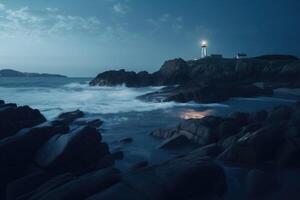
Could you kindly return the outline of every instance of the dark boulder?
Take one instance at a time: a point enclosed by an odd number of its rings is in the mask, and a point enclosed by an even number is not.
[[[174,149],[184,147],[188,145],[189,143],[190,145],[190,141],[185,135],[177,134],[179,135],[175,135],[170,138],[167,139],[160,144],[157,148],[162,149]]]
[[[213,162],[204,158],[200,158],[196,152],[187,155],[175,158],[158,165],[151,166],[135,169],[137,170],[131,170],[124,174],[120,182],[104,191],[96,194],[87,199],[89,200],[120,199],[148,199],[163,200],[202,199],[206,198],[211,199],[217,199],[223,197],[227,187],[226,182],[226,177],[222,168]]]
[[[42,171],[39,172],[36,172],[26,176],[20,178],[16,180],[15,180],[7,185],[6,194],[6,200],[13,200],[17,199],[17,197],[26,195],[30,193],[53,177],[55,175],[53,174]]]
[[[77,200],[82,200],[113,185],[120,181],[120,175],[117,169],[111,168],[100,170],[86,174],[77,178],[72,179],[59,185],[55,185],[53,188],[53,184],[48,185],[48,187],[41,186],[42,190],[37,194],[41,194],[38,199],[43,200],[64,200],[68,199]],[[37,199],[35,194],[34,196],[33,194],[32,199]]]
[[[227,119],[220,123],[220,124],[218,128],[218,139],[224,139],[228,137],[236,134],[240,131],[242,126],[240,125],[243,123],[234,119]]]
[[[221,160],[236,163],[256,164],[265,162],[275,160],[275,156],[279,146],[282,144],[284,137],[284,127],[280,125],[271,125],[273,126],[264,127],[254,132],[247,133],[236,141],[235,143],[222,153],[218,156],[219,160]]]
[[[276,123],[281,122],[285,120],[289,120],[291,118],[293,111],[293,109],[291,107],[287,106],[278,106],[274,108],[273,108],[269,113],[267,120],[270,123]]]
[[[115,151],[117,152],[112,152],[111,155],[112,156],[114,160],[122,160],[124,157],[124,153],[121,151]]]
[[[97,86],[95,85],[104,86],[113,86],[122,85],[124,84],[128,87],[140,87],[152,85],[152,79],[153,79],[152,75],[148,74],[149,73],[144,71],[139,73],[124,71],[126,70],[123,69],[119,70],[112,70],[108,71],[98,74],[96,78],[92,80],[89,84],[92,86]]]
[[[0,105],[6,104],[5,103],[5,101],[4,100],[0,100]]]
[[[291,117],[291,125],[295,127],[296,127],[298,133],[299,133],[298,135],[300,136],[300,108],[296,108],[294,111],[294,112]]]
[[[240,126],[244,126],[248,124],[249,122],[250,114],[248,113],[239,112],[235,112],[231,114],[230,117],[231,118]]]
[[[22,195],[18,197],[18,200],[28,200],[26,199],[35,200],[39,200],[45,196],[47,194],[57,188],[75,179],[75,177],[70,173],[65,173],[56,176],[52,178],[43,184],[42,184],[37,188],[33,191],[26,194]]]
[[[278,151],[276,159],[277,164],[282,168],[295,167],[300,167],[300,139],[298,138],[288,138],[290,139],[286,139],[280,147],[277,148],[279,149]]]
[[[23,128],[28,128],[42,123],[46,121],[45,117],[37,110],[31,108],[27,106],[22,106],[18,107],[14,104],[11,105],[3,104],[1,109],[0,107],[0,139],[16,134],[17,132]]]
[[[183,103],[193,101],[200,103],[209,103],[222,102],[227,100],[232,97],[252,97],[259,96],[272,95],[273,94],[272,90],[268,89],[262,89],[256,86],[252,85],[244,85],[231,83],[229,84],[223,84],[207,83],[209,84],[197,85],[192,85],[194,86],[186,85],[180,86],[173,91],[173,92],[169,94],[165,101],[174,101]]]
[[[3,103],[5,104],[1,104],[0,107],[1,109],[4,108],[8,107],[17,108],[17,104],[13,103]]]
[[[59,120],[63,121],[67,124],[68,124],[72,123],[75,119],[80,118],[84,116],[84,113],[83,112],[79,110],[74,110],[76,111],[66,112],[61,114],[56,118]]]
[[[104,122],[99,119],[95,118],[77,118],[79,119],[75,119],[75,122],[74,120],[73,125],[80,126],[91,126],[96,128],[100,127],[103,123]]]
[[[194,150],[193,149],[193,153],[197,154],[200,157],[209,157],[214,158],[219,155],[222,151],[221,147],[215,143],[213,144],[212,144],[198,148]]]
[[[251,115],[251,120],[255,121],[253,122],[257,122],[261,123],[263,122],[267,119],[268,115],[268,112],[265,110],[260,110],[262,111],[255,112],[255,113]]]
[[[157,81],[159,85],[169,85],[182,84],[188,81],[190,77],[189,74],[189,67],[187,63],[182,59],[180,58],[176,58],[178,59],[169,60],[165,62],[157,73],[153,75],[158,76],[157,80],[158,79]]]
[[[15,135],[8,137],[0,141],[0,178],[0,190],[2,190],[7,183],[17,178],[27,175],[29,166],[33,163],[35,154],[42,145],[51,137],[56,134],[61,133],[65,133],[69,130],[68,127],[52,122],[46,122],[46,123],[36,126],[32,128],[23,129]]]
[[[36,162],[39,166],[47,169],[51,169],[55,171],[75,171],[87,170],[96,163],[96,161],[105,155],[109,154],[108,150],[107,145],[101,143],[101,136],[95,128],[87,126],[76,129],[70,133],[61,135],[61,134],[56,135],[49,139],[48,142],[43,145],[37,153],[36,158]]]
[[[116,200],[138,200],[147,199],[147,198],[144,194],[140,193],[134,189],[132,187],[122,183],[117,183],[117,184],[99,193],[93,195],[86,199],[87,200],[109,200],[107,199]]]
[[[263,171],[254,169],[249,172],[246,178],[247,197],[248,196],[250,200],[251,199],[263,199],[277,190],[279,186],[279,183],[277,179],[273,176]]]
[[[149,162],[147,161],[142,161],[138,162],[132,165],[128,168],[129,172],[131,169],[132,171],[144,168],[145,167],[149,166]]]
[[[128,144],[133,142],[133,138],[129,137],[128,138],[124,138],[120,140],[120,143],[124,144]]]
[[[163,138],[164,139],[172,137],[177,131],[177,128],[165,129],[160,128],[158,129],[157,129],[152,132],[151,133],[150,135],[160,138]]]
[[[162,138],[166,139],[167,138],[174,137],[178,135],[183,135],[192,142],[198,144],[202,146],[210,144],[216,142],[218,138],[218,128],[219,124],[224,120],[220,117],[208,116],[201,119],[193,119],[185,120],[176,127],[174,127],[166,129],[158,129],[152,132],[151,135]]]

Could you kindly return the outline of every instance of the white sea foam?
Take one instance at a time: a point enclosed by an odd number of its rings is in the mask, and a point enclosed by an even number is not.
[[[137,96],[158,90],[161,87],[132,88],[128,88],[124,86],[112,87],[91,87],[87,84],[72,83],[57,87],[8,87],[0,87],[1,98],[8,102],[14,102],[20,105],[29,105],[40,110],[49,118],[51,118],[64,111],[70,111],[75,109],[79,109],[85,112],[99,114],[117,113],[124,112],[138,111],[138,112],[169,108],[176,106],[185,106],[190,104],[177,104],[173,102],[156,103],[148,102],[144,102],[136,99]]]

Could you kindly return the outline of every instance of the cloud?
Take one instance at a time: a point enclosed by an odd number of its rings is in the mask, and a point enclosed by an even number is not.
[[[119,3],[121,2],[117,3],[113,5],[113,10],[115,13],[122,14],[127,14],[129,11],[129,6],[123,3]]]
[[[182,16],[173,16],[167,12],[156,19],[151,18],[146,20],[147,22],[158,29],[160,29],[163,27],[168,27],[172,29],[173,31],[177,32],[183,29],[184,25],[184,21]]]
[[[5,5],[1,3],[0,4],[0,11],[3,10],[5,10]]]
[[[4,5],[0,3],[0,37],[13,37],[19,35],[41,36],[57,34],[64,34],[68,33],[73,34],[84,32],[85,34],[92,33],[96,33],[100,31],[101,27],[101,23],[99,19],[95,17],[84,17],[71,15],[61,14],[58,8],[46,8],[38,12],[33,12],[30,8],[26,6],[18,9],[9,9]]]
[[[49,7],[45,9],[50,12],[54,12],[54,13],[59,11],[59,9],[57,8],[52,8]]]
[[[168,22],[172,19],[171,18],[170,14],[166,13],[162,15],[159,19],[159,21],[164,22]]]

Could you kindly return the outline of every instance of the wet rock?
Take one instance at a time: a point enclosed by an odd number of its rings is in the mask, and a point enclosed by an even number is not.
[[[74,110],[76,111],[66,112],[61,114],[56,118],[59,120],[63,120],[64,122],[68,124],[72,123],[75,119],[80,118],[84,116],[84,113],[83,112],[79,110]]]
[[[48,142],[43,145],[37,153],[36,158],[36,163],[40,166],[47,169],[51,169],[57,171],[75,171],[86,170],[90,168],[95,162],[103,156],[109,153],[106,145],[101,142],[101,136],[95,128],[87,126],[76,129],[70,133],[61,135],[62,134],[58,134],[52,137]]]
[[[258,170],[254,169],[249,172],[246,179],[247,195],[249,198],[250,199],[261,199],[271,194],[277,190],[279,186],[278,180],[274,177],[260,170]]]
[[[120,143],[124,144],[128,144],[133,142],[133,138],[129,137],[127,138],[122,139],[121,138]]]
[[[236,134],[240,131],[242,126],[239,123],[241,122],[236,122],[236,120],[232,119],[228,119],[226,120],[225,120],[219,125],[218,130],[218,139],[224,139],[228,137]]]
[[[0,107],[0,131],[1,129],[0,139],[16,134],[17,132],[23,128],[28,128],[42,123],[46,121],[45,117],[37,110],[31,108],[27,106],[22,106],[18,107],[14,104],[3,104],[1,109]]]
[[[190,85],[186,86],[180,86],[171,93],[166,99],[166,101],[174,101],[182,103],[193,101],[200,103],[211,103],[222,102],[227,100],[232,97],[251,97],[264,95],[265,96],[271,95],[273,94],[272,90],[268,89],[262,89],[256,86],[252,85],[242,85],[233,83],[226,85],[227,84],[218,85],[211,83],[209,83],[201,86],[197,85],[191,86]]]
[[[42,145],[51,137],[56,134],[60,133],[64,133],[68,131],[68,127],[57,124],[50,122],[45,123],[31,128],[23,129],[16,134],[12,136],[6,138],[0,141],[0,178],[1,176],[0,185],[0,190],[9,182],[17,178],[27,175],[29,166],[34,160],[35,154]]]
[[[213,144],[212,144],[198,148],[194,150],[193,149],[193,153],[197,154],[200,157],[210,157],[214,158],[219,155],[222,151],[221,147],[215,143]]]
[[[132,200],[136,200],[147,199],[145,195],[141,194],[140,193],[129,186],[125,184],[121,183],[119,183],[115,185],[103,191],[104,192],[97,193],[86,199],[89,200],[103,200],[112,199]]]
[[[187,120],[182,123],[177,127],[179,127],[178,134],[180,134],[184,135],[193,142],[203,146],[211,143],[215,141],[217,137],[216,133],[211,126],[213,123],[206,118],[204,119],[195,119]]]
[[[165,139],[168,138],[172,137],[177,131],[177,128],[165,129],[160,128],[155,130],[150,134],[153,136]]]
[[[244,126],[248,124],[249,122],[250,114],[248,113],[239,112],[235,112],[231,114],[230,117],[231,118],[240,126]]]
[[[183,156],[174,158],[158,165],[140,168],[135,170],[131,170],[124,174],[122,179],[119,184],[117,184],[102,192],[96,194],[87,199],[91,200],[114,199],[150,199],[161,200],[170,199],[179,200],[183,199],[222,198],[226,190],[226,177],[222,168],[209,160],[199,157],[196,152]]]
[[[67,199],[78,200],[84,199],[111,186],[115,184],[120,181],[120,175],[117,169],[111,168],[100,170],[69,180],[58,185],[53,186],[53,184],[48,184],[48,186],[43,188],[38,194],[40,194],[38,199],[43,200],[63,200]],[[36,196],[38,195],[33,195],[32,199],[37,199]]]
[[[9,107],[16,108],[17,108],[17,104],[13,103],[3,103],[5,104],[1,104],[0,107],[1,108]]]
[[[277,164],[282,168],[293,167],[300,167],[300,139],[296,138],[288,138],[290,139],[286,139],[282,145],[283,146],[278,147],[278,154],[276,160]]]
[[[255,164],[269,161],[275,159],[275,153],[278,149],[278,146],[282,144],[283,140],[283,135],[284,127],[279,125],[275,125],[271,126],[265,127],[254,132],[250,132],[246,134],[240,138],[231,146],[218,156],[218,159],[235,163],[240,163]]]
[[[190,141],[185,135],[177,134],[179,135],[175,135],[172,137],[167,139],[160,144],[157,148],[164,149],[174,149],[183,147],[188,145],[189,143],[190,145]]]
[[[100,119],[90,118],[80,118],[76,119],[73,123],[74,125],[81,126],[91,126],[96,128],[100,127],[103,123]]]
[[[1,105],[5,104],[4,100],[0,100],[0,105]]]
[[[298,132],[300,133],[300,108],[299,108],[295,109],[295,110],[291,117],[291,124],[295,127],[296,127]]]
[[[89,84],[92,86],[97,86],[95,85],[104,86],[114,86],[121,85],[125,84],[128,87],[139,87],[148,86],[153,84],[153,78],[148,72],[144,71],[137,73],[130,71],[126,71],[123,69],[119,70],[112,70],[108,71],[98,74],[96,78],[92,80]]]
[[[134,170],[132,171],[136,170],[141,169],[148,166],[149,165],[148,161],[141,161],[139,162],[138,162],[134,164],[130,167],[129,168],[128,170]]]
[[[29,199],[34,200],[38,200],[42,199],[45,195],[57,188],[72,180],[76,179],[75,178],[71,173],[65,173],[56,176],[52,178],[43,184],[41,185],[33,191],[26,194],[20,196],[20,197],[17,198],[21,200]]]
[[[270,123],[277,123],[285,120],[289,120],[291,117],[293,111],[291,107],[287,106],[278,106],[274,108],[269,113],[267,120]]]
[[[200,145],[203,146],[216,142],[218,138],[218,131],[217,129],[219,125],[223,120],[222,118],[218,117],[209,116],[201,119],[192,119],[186,120],[181,123],[176,127],[171,128],[167,129],[158,129],[152,132],[151,135],[162,138],[167,138],[174,137],[177,135],[183,135],[185,136],[192,142]]]
[[[29,194],[41,185],[48,181],[50,179],[54,176],[54,174],[48,173],[42,171],[40,172],[36,172],[32,174],[28,175],[24,177],[18,178],[20,179],[15,180],[7,185],[6,194],[6,199],[9,200],[14,200],[18,198],[16,197],[27,195]]]
[[[255,112],[253,116],[252,115],[253,121],[261,123],[265,121],[266,120],[268,116],[268,112],[265,110],[260,110],[262,111]]]
[[[118,152],[114,152],[110,155],[112,156],[114,160],[122,160],[124,157],[124,153],[121,151],[116,151]]]

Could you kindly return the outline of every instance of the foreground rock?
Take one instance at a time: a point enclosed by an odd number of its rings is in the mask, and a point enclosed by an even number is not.
[[[300,87],[300,62],[295,56],[273,55],[239,60],[235,59],[218,59],[209,57],[204,59],[188,61],[181,59],[177,59],[166,61],[158,71],[151,74],[144,72],[137,73],[133,72],[127,72],[124,70],[103,72],[90,82],[91,86],[101,85],[112,86],[124,84],[129,87],[161,86],[180,85],[173,88],[168,88],[161,91],[144,95],[138,98],[148,101],[172,101],[183,102],[192,101],[204,103],[217,102],[224,101],[231,97],[249,97],[265,95],[271,95],[274,88],[284,87],[293,88]]]
[[[186,146],[191,143],[190,142],[189,140],[185,135],[177,134],[179,135],[175,135],[170,138],[167,139],[156,148],[165,148],[169,149],[178,148]]]
[[[160,129],[154,130],[150,135],[165,139],[160,146],[163,147],[171,143],[174,137],[174,145],[170,145],[178,149],[182,143],[187,143],[187,139],[200,147],[207,148],[202,150],[204,156],[215,157],[219,160],[228,163],[254,165],[271,163],[280,167],[299,167],[300,143],[299,137],[300,129],[300,106],[296,104],[293,106],[278,106],[269,111],[261,111],[252,114],[242,113],[234,113],[229,117],[225,118],[210,116],[199,119],[195,119],[185,120],[177,126],[165,129]]]
[[[4,101],[1,101],[0,106],[0,139],[16,134],[17,132],[23,128],[28,128],[37,125],[46,121],[45,117],[37,110],[31,108],[27,106],[23,106],[17,107],[17,105],[15,104],[5,104]]]
[[[273,176],[260,170],[251,170],[248,174],[246,179],[247,195],[250,199],[263,199],[267,197],[269,195],[273,193],[278,189],[279,185],[278,180]]]
[[[18,107],[16,104],[7,104],[0,100],[0,112],[1,132],[2,136],[7,135],[7,137],[3,138],[0,142],[0,199],[4,199],[5,193],[8,199],[15,199],[27,193],[31,196],[32,191],[55,176],[59,176],[65,173],[71,173],[71,177],[87,173],[94,170],[111,166],[114,162],[114,157],[110,155],[108,147],[102,140],[100,133],[92,126],[81,126],[81,122],[76,124],[77,128],[70,132],[69,125],[84,114],[80,111],[69,112],[61,114],[59,117],[52,121],[45,122],[45,119],[38,110],[34,110],[27,106]],[[100,121],[95,119],[86,124],[97,125]],[[71,180],[63,178],[57,180]],[[2,134],[4,130],[6,134]]]
[[[111,187],[106,190],[92,196],[87,200],[122,199],[145,199],[154,200],[205,199],[215,199],[222,198],[226,191],[226,178],[223,169],[212,161],[199,157],[196,153],[192,152],[185,156],[172,159],[159,165],[139,168],[124,174],[120,182]]]
[[[282,186],[278,178],[291,182],[283,174],[293,168],[298,173],[300,149],[300,102],[292,106],[279,106],[269,111],[260,111],[256,113],[234,113],[227,117],[217,117],[211,116],[200,119],[186,120],[175,127],[167,129],[160,129],[153,131],[151,135],[165,139],[159,147],[173,149],[193,143],[194,150],[161,163],[154,165],[146,161],[140,162],[121,172],[113,167],[115,160],[120,160],[127,155],[120,151],[110,153],[109,148],[102,138],[94,123],[100,121],[92,119],[92,123],[85,123],[81,111],[69,112],[61,115],[53,121],[47,122],[28,128],[23,128],[15,134],[0,140],[0,199],[15,200],[40,199],[44,200],[87,199],[91,200],[122,199],[134,200],[147,199],[151,200],[212,199],[224,199],[229,191],[228,187],[233,179],[239,186],[239,193],[244,193],[236,199],[258,199],[271,198],[278,190],[281,196],[290,197],[298,193],[297,189],[291,189],[292,193],[285,193],[289,185]],[[124,138],[120,143],[132,142],[132,138]],[[298,178],[293,174],[288,178]],[[0,101],[0,105],[7,105]],[[10,107],[17,107],[11,103]],[[297,188],[299,182],[295,181]]]
[[[94,167],[97,161],[102,157],[109,154],[108,148],[106,144],[101,143],[101,136],[96,129],[88,126],[84,126],[75,130],[70,133],[66,134],[59,134],[55,135],[48,140],[39,150],[36,155],[36,159],[35,160],[38,165],[43,168],[50,169],[54,171],[58,171],[62,172],[66,171],[70,172],[85,171]]]

